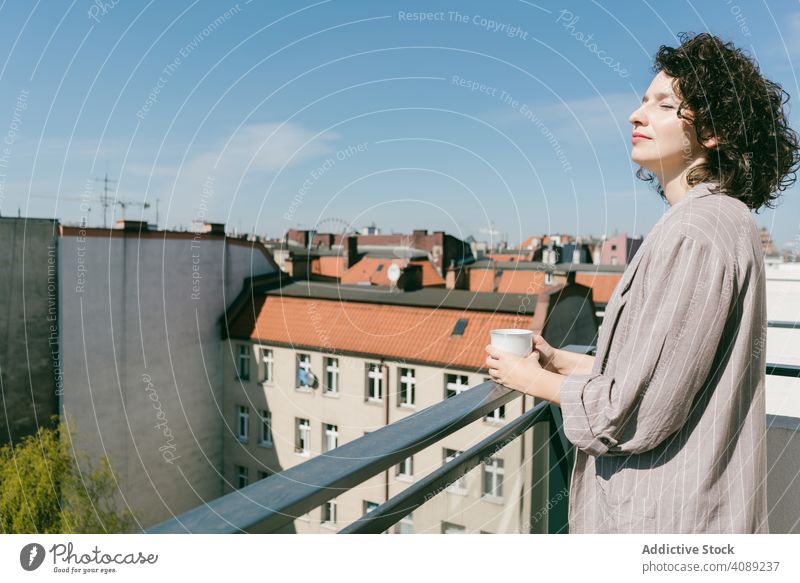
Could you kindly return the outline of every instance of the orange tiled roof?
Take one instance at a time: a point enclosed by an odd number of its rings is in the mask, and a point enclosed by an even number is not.
[[[528,261],[532,260],[533,252],[529,251],[521,254],[517,253],[493,253],[488,255],[489,258],[497,262],[511,262]]]
[[[249,308],[231,326],[231,336],[250,339],[268,344],[272,342],[305,347],[314,347],[331,352],[346,351],[413,361],[421,361],[473,370],[483,369],[486,357],[484,347],[490,342],[490,329],[513,327],[531,327],[531,317],[520,318],[517,314],[498,314],[446,309],[423,308],[266,295],[255,304],[256,323],[252,324],[253,311]],[[453,337],[452,332],[457,320],[466,318],[468,323],[461,337]]]
[[[422,286],[442,286],[446,283],[427,259],[416,259],[410,260],[403,258],[380,258],[365,256],[348,270],[341,275],[340,284],[354,284],[368,282],[373,285],[389,286],[391,283],[387,277],[388,267],[395,262],[402,270],[407,264],[422,265]]]

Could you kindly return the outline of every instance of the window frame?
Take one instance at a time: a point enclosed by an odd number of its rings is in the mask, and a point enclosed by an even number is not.
[[[237,343],[239,349],[238,352],[236,364],[236,379],[240,381],[250,381],[250,369],[252,353],[251,345],[244,343]]]
[[[503,458],[493,456],[488,459],[491,463],[481,462],[482,469],[481,492],[481,498],[499,502],[503,501],[503,488],[505,473],[504,462]],[[491,491],[487,491],[486,487],[487,483],[487,477],[491,476]],[[488,471],[491,466],[492,471]]]
[[[339,383],[341,370],[339,367],[339,357],[325,356],[324,359],[324,377],[325,381],[323,389],[323,393],[329,396],[338,395],[339,393]],[[335,379],[333,383],[331,383],[331,379]]]
[[[261,367],[260,382],[271,385],[274,384],[274,370],[275,358],[273,349],[265,346],[259,346],[259,363]],[[266,357],[268,353],[269,358]]]
[[[366,401],[372,403],[383,403],[384,386],[385,376],[384,366],[380,363],[365,363],[366,365],[365,371],[366,375]],[[380,396],[376,397],[372,397],[372,388],[377,385],[378,389],[376,393]],[[373,368],[376,375],[372,376]]]
[[[445,399],[456,396],[469,389],[469,375],[454,373],[445,373]],[[462,385],[458,382],[462,379],[466,379],[466,384]],[[451,382],[448,377],[454,377],[456,382]],[[451,388],[451,385],[456,385],[463,388]]]
[[[295,445],[294,449],[296,454],[306,457],[310,456],[311,427],[309,419],[295,417]]]
[[[323,453],[331,451],[338,447],[339,437],[338,425],[322,422],[322,451]],[[333,436],[334,446],[330,447],[331,434]]]
[[[242,443],[248,443],[249,441],[250,407],[246,405],[237,405],[237,429],[236,436],[238,441]],[[244,434],[242,431],[244,428]]]
[[[469,486],[467,478],[467,474],[465,474],[446,487],[446,491],[455,494],[463,496],[468,495]],[[444,447],[443,450],[443,465],[454,459],[463,453],[463,451]],[[448,455],[448,452],[453,452],[453,455]]]
[[[266,409],[262,409],[259,414],[260,427],[259,436],[259,445],[263,447],[272,447],[274,446],[272,430],[272,415],[270,410]],[[265,427],[268,427],[268,435],[265,436]]]
[[[236,483],[237,485],[236,490],[241,489],[249,485],[249,468],[246,466],[235,465],[236,477]],[[241,484],[244,482],[244,485]]]
[[[313,389],[312,385],[306,384],[301,384],[300,377],[300,369],[304,369],[307,373],[311,373],[311,353],[302,352],[297,352],[295,355],[295,389],[303,391],[307,390],[309,391]],[[309,359],[306,361],[302,360],[305,356]]]
[[[415,368],[407,367],[398,367],[398,406],[406,408],[416,408],[416,373]],[[408,397],[409,387],[410,389],[410,403]],[[408,372],[411,373],[409,377]]]

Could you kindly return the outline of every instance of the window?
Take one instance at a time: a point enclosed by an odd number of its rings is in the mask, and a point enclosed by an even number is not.
[[[484,417],[485,420],[495,422],[502,422],[506,418],[505,409],[505,405],[501,405],[501,406],[491,412]]]
[[[338,358],[326,357],[325,360],[325,392],[331,394],[338,393],[339,381],[339,362]]]
[[[551,272],[547,272],[545,275],[545,284],[548,285],[552,285],[554,282],[553,274]]]
[[[491,412],[484,417],[484,421],[497,422],[501,422],[505,420],[506,416],[505,405],[501,405],[501,406]],[[484,382],[487,382],[493,380],[489,377],[484,377]]]
[[[446,385],[445,398],[449,398],[459,394],[468,388],[468,375],[445,374]]]
[[[336,516],[337,504],[335,500],[329,500],[323,505],[322,516],[322,520],[323,524],[334,525],[336,522]]]
[[[265,479],[269,477],[274,474],[271,471],[267,470],[259,470],[258,473],[258,479],[261,480]]]
[[[367,396],[367,400],[372,401],[382,401],[383,387],[383,367],[379,364],[367,364],[367,385],[368,389]]]
[[[273,350],[263,347],[260,348],[262,370],[261,379],[262,382],[270,383],[274,382],[274,357]]]
[[[444,521],[442,521],[441,526],[441,530],[442,534],[465,534],[466,530],[464,526]]]
[[[399,368],[399,406],[415,406],[415,369],[411,368]]]
[[[240,344],[238,352],[238,365],[237,372],[239,380],[249,380],[250,372],[250,346],[245,344]]]
[[[309,420],[306,419],[296,418],[295,445],[295,452],[304,455],[309,455],[310,451],[309,449],[310,441],[310,427]]]
[[[379,504],[375,502],[364,500],[363,503],[363,514],[367,514],[369,513],[379,506]]]
[[[332,450],[338,447],[338,426],[330,424],[323,424],[324,433],[323,436],[323,444],[322,451],[325,452]]]
[[[247,486],[249,481],[248,477],[249,471],[247,467],[241,466],[236,466],[236,478],[237,488],[239,489],[243,488]]]
[[[260,427],[259,444],[263,446],[273,446],[272,430],[271,423],[272,425],[271,412],[268,410],[262,410],[260,417]]]
[[[410,513],[402,518],[395,526],[395,534],[413,534],[413,519],[412,514],[414,513]]]
[[[413,478],[413,456],[409,456],[401,462],[396,466],[395,476],[402,478]]]
[[[313,375],[311,372],[311,354],[297,353],[296,388],[307,387],[313,386]]]
[[[481,495],[496,498],[502,498],[502,486],[504,473],[503,460],[498,458],[490,458],[489,463],[483,463],[483,491]]]
[[[467,494],[467,482],[466,475],[464,475],[450,485],[447,489],[448,492],[459,494]],[[445,448],[444,451],[444,465],[454,459],[463,452],[456,450]]]
[[[455,325],[451,335],[454,336],[463,336],[463,334],[467,325],[468,321],[467,319],[458,319]]]
[[[243,442],[247,442],[249,438],[249,407],[240,405],[237,407],[238,413],[237,438]]]

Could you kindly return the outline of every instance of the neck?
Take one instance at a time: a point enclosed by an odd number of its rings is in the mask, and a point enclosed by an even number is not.
[[[692,164],[679,172],[671,175],[665,174],[666,175],[657,176],[666,198],[670,205],[673,206],[683,199],[690,188],[687,180],[687,176],[690,170],[699,164],[704,163],[701,159]]]

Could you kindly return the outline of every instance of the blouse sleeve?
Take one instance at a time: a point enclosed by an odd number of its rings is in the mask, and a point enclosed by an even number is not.
[[[560,398],[565,436],[578,448],[594,456],[635,454],[651,450],[684,425],[688,418],[695,397],[712,372],[732,301],[733,273],[722,252],[714,247],[714,240],[694,238],[683,234],[671,238],[660,259],[649,264],[650,277],[645,297],[638,313],[631,316],[629,332],[617,354],[609,353],[608,360],[615,359],[613,375],[597,373],[568,376],[560,385]]]

